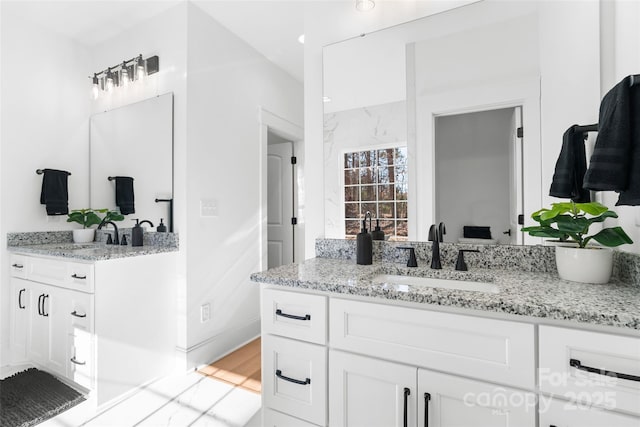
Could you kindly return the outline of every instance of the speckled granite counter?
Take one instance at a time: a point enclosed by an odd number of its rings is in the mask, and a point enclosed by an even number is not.
[[[70,231],[55,232],[9,233],[7,237],[7,249],[13,253],[51,257],[60,257],[72,260],[97,261],[178,251],[178,237],[173,233],[145,233],[144,246],[138,247],[115,245],[105,245],[104,240],[105,233],[98,232],[96,236],[97,243],[80,243],[76,244],[72,242],[72,235]],[[130,233],[128,237],[130,243]]]
[[[280,267],[252,275],[251,279],[256,282],[310,290],[452,307],[575,322],[640,330],[640,287],[631,282],[615,279],[605,285],[582,284],[561,280],[555,271],[536,272],[513,269],[483,268],[473,267],[470,261],[470,272],[459,272],[448,266],[440,270],[431,270],[424,261],[419,268],[408,268],[402,263],[391,262],[386,257],[369,266],[359,266],[353,259],[315,258],[304,262]],[[406,285],[401,286],[374,282],[373,277],[379,274],[394,274],[488,282],[494,283],[499,289],[499,293],[490,293]]]

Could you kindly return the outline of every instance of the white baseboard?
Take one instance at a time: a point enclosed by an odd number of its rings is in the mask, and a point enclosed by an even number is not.
[[[260,336],[260,319],[257,318],[249,323],[233,329],[226,330],[206,340],[192,346],[186,349],[182,348],[176,348],[176,353],[181,353],[187,369],[197,369],[221,358]]]

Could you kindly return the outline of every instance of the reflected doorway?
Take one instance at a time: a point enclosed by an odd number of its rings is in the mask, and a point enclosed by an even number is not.
[[[437,220],[446,222],[447,230],[444,240],[450,242],[523,244],[523,233],[519,231],[520,216],[523,212],[522,136],[522,107],[512,107],[460,114],[435,117],[435,212]],[[465,226],[483,228],[467,228],[467,237],[464,231]],[[476,242],[477,236],[483,236],[482,240]],[[490,237],[485,231],[489,226]]]

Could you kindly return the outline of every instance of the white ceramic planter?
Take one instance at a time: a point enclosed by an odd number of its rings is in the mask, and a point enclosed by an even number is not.
[[[613,262],[613,250],[606,248],[588,248],[566,247],[557,246],[555,249],[556,253],[556,261],[558,273],[561,279],[577,282],[600,284],[607,283],[611,277]]]
[[[89,243],[94,241],[95,233],[95,229],[89,228],[87,229],[77,229],[73,230],[73,241],[76,243]]]

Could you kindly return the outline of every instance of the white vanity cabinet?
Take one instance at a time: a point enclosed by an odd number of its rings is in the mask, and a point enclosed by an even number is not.
[[[32,363],[40,368],[87,389],[97,405],[102,405],[174,369],[176,336],[175,321],[175,256],[170,253],[157,254],[92,262],[81,262],[64,259],[11,254],[11,355],[13,364]]]
[[[413,427],[494,426],[535,427],[608,426],[640,426],[640,382],[634,380],[640,373],[640,338],[533,324],[528,318],[520,322],[411,307],[286,290],[273,287],[262,287],[264,423],[269,426],[305,424],[336,427],[383,426]],[[274,373],[281,364],[301,364],[290,371],[298,381],[312,381],[296,391],[285,387]],[[575,360],[580,360],[584,366],[630,375],[626,378],[604,384],[592,371],[587,379],[584,369],[576,368]],[[573,411],[565,409],[573,396],[582,397],[587,390],[593,393],[585,405]],[[597,400],[601,393],[613,397],[613,406]],[[320,355],[314,359],[300,352],[307,347]],[[288,401],[284,404],[273,397],[279,393]],[[326,381],[322,388],[317,386],[317,381]],[[317,395],[326,389],[327,396]]]

